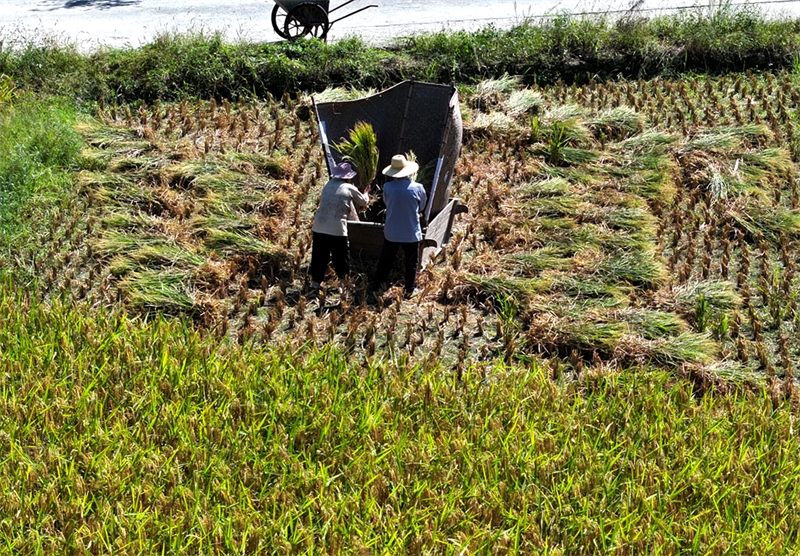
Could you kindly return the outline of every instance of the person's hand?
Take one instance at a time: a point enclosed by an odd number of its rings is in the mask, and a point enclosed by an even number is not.
[[[371,184],[367,184],[367,185],[364,190],[363,193],[368,195],[370,193],[371,189]]]

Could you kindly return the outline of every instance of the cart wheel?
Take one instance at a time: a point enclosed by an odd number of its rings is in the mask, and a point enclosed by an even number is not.
[[[299,5],[290,10],[286,18],[284,29],[284,33],[289,40],[295,39],[303,36],[309,34],[314,37],[322,39],[326,37],[329,27],[327,12],[319,5],[311,2],[307,2]]]
[[[284,31],[287,13],[280,5],[276,4],[273,8],[271,18],[273,28],[280,37],[284,39],[288,39],[289,38]]]

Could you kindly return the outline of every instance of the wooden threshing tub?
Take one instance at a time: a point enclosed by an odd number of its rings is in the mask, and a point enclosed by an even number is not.
[[[466,206],[450,197],[450,186],[455,165],[461,149],[462,123],[457,91],[453,86],[411,81],[404,81],[382,92],[356,100],[327,102],[315,104],[321,139],[329,172],[341,159],[341,154],[330,146],[348,135],[358,121],[363,121],[372,125],[376,135],[379,152],[378,184],[382,185],[384,177],[379,172],[390,164],[392,156],[413,151],[421,169],[432,168],[427,177],[418,178],[429,194],[424,216],[428,224],[424,230],[423,251],[420,263],[425,267],[449,240],[455,215],[467,210]],[[347,221],[351,252],[375,256],[379,255],[383,242],[383,221]]]

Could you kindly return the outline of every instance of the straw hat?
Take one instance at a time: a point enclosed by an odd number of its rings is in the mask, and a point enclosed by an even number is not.
[[[334,167],[331,173],[332,178],[347,180],[345,179],[351,179],[355,177],[357,173],[352,167],[350,163],[346,162],[341,162]]]
[[[408,161],[404,155],[394,155],[391,160],[391,164],[385,168],[382,173],[388,177],[399,178],[410,176],[419,170],[419,166],[416,162]]]

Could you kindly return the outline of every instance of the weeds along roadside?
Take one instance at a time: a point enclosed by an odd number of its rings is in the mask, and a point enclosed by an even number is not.
[[[205,32],[165,33],[140,48],[103,48],[87,54],[53,36],[21,37],[7,32],[0,48],[0,74],[12,75],[24,89],[68,96],[84,102],[146,102],[196,99],[282,96],[284,92],[319,91],[331,85],[347,85],[363,89],[383,88],[402,79],[460,83],[500,77],[506,73],[525,76],[529,83],[584,82],[593,76],[602,80],[619,77],[648,78],[664,74],[721,73],[746,69],[776,71],[794,65],[800,34],[797,20],[768,18],[753,7],[726,4],[714,10],[699,9],[678,14],[647,18],[638,16],[577,18],[566,16],[527,21],[507,31],[489,27],[473,32],[432,33],[409,36],[383,47],[372,47],[353,37],[328,45],[312,39],[280,44],[227,43],[217,34]]]
[[[72,128],[77,116],[74,107],[58,99],[42,99],[13,89],[8,81],[7,95],[0,102],[0,246],[6,258],[14,259],[21,245],[40,245],[46,242],[41,235],[47,228],[47,223],[67,204],[75,201],[74,172],[79,166],[84,138]]]

